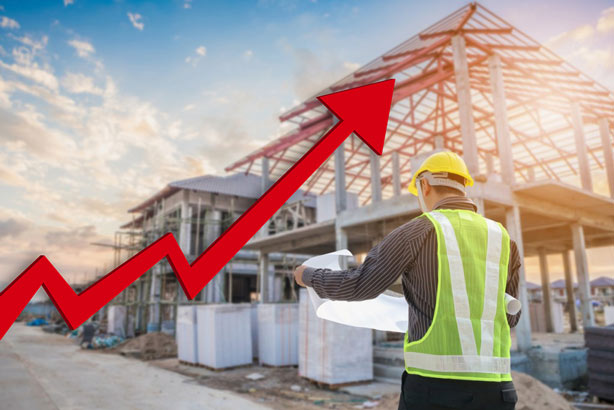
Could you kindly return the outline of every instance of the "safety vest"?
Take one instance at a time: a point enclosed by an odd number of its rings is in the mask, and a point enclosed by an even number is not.
[[[505,295],[510,249],[510,241],[508,233],[501,225],[474,212],[463,210],[439,210],[424,214],[434,225],[437,237],[438,271],[437,297],[432,324],[420,340],[410,342],[405,334],[404,352],[406,372],[436,378],[489,381],[511,381],[510,358],[511,337],[505,309]]]

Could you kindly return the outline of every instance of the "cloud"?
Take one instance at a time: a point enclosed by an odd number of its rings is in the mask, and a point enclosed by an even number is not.
[[[29,65],[13,64],[7,64],[1,61],[0,62],[0,67],[11,71],[25,78],[29,79],[50,89],[57,90],[58,86],[58,81],[54,74],[47,70],[39,67],[35,64],[28,66]]]
[[[248,61],[252,58],[254,54],[252,50],[247,50],[243,53],[243,57]]]
[[[73,39],[68,42],[69,45],[73,47],[76,51],[78,56],[84,58],[88,57],[96,52],[92,44],[86,41],[79,40]]]
[[[192,65],[193,67],[197,67],[196,66],[201,59],[206,56],[207,52],[207,50],[205,46],[201,45],[195,49],[195,55],[186,57],[185,62]]]
[[[20,24],[16,21],[8,17],[4,16],[3,15],[0,19],[0,27],[6,29],[18,29],[20,28]]]
[[[599,32],[606,33],[610,31],[614,30],[614,7],[610,7],[610,8],[603,10],[597,24],[597,29]]]
[[[64,0],[64,6],[67,7],[69,5],[75,4],[74,3],[75,0]]]
[[[68,92],[76,94],[83,93],[87,93],[97,95],[102,95],[104,91],[100,88],[95,86],[94,79],[83,74],[67,73],[62,79],[62,85]]]
[[[185,0],[183,4],[183,8],[186,9],[191,9],[192,7],[192,0]]]
[[[138,13],[134,13],[128,12],[127,14],[128,16],[130,21],[135,28],[141,31],[144,29],[144,24],[142,21],[142,17],[143,16]]]
[[[185,105],[183,110],[186,111],[191,111],[196,108],[195,104],[188,104],[186,105]]]
[[[595,30],[592,25],[586,24],[575,28],[571,30],[560,34],[549,39],[545,44],[547,47],[555,49],[570,42],[580,42],[591,38],[595,35]]]
[[[13,237],[17,236],[23,232],[28,228],[28,224],[23,221],[20,221],[14,218],[9,218],[7,219],[0,220],[0,238]]]

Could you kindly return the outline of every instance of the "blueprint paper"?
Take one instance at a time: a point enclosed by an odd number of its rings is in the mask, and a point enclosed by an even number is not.
[[[308,293],[315,310],[317,316],[323,319],[350,326],[402,333],[406,332],[408,323],[408,305],[403,297],[395,297],[387,295],[382,295],[370,300],[354,302],[329,300],[320,298],[312,288],[307,288]],[[315,268],[327,268],[333,270],[340,270],[339,258],[353,255],[347,250],[342,250],[311,258],[303,263],[304,265]]]
[[[395,297],[383,294],[373,299],[362,301],[338,301],[320,298],[313,288],[308,287],[307,292],[318,317],[327,320],[350,326],[375,329],[385,331],[406,333],[408,324],[408,305],[404,297]],[[304,265],[314,268],[325,268],[333,270],[340,270],[339,258],[352,256],[351,252],[346,249],[314,257],[305,261]],[[506,293],[505,297],[506,311],[513,316],[520,311],[520,302]]]

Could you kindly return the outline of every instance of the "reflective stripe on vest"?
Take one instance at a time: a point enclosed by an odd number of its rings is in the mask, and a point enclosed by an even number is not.
[[[439,224],[445,246],[450,278],[454,310],[462,355],[452,355],[423,353],[409,350],[404,352],[406,367],[436,372],[451,373],[479,373],[506,374],[510,373],[510,357],[493,357],[495,340],[494,329],[499,297],[499,284],[501,272],[500,263],[502,252],[503,233],[500,224],[485,218],[487,229],[487,236],[484,287],[484,300],[482,315],[480,320],[481,338],[480,349],[478,353],[475,336],[471,320],[469,303],[462,257],[454,228],[447,216],[441,212],[434,211],[428,214]]]

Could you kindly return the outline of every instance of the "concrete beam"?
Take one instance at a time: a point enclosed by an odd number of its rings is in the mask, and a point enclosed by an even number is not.
[[[489,67],[494,109],[495,126],[500,163],[502,180],[512,186],[515,182],[513,160],[512,148],[509,130],[508,120],[503,78],[500,57],[495,54],[489,58]]]
[[[370,160],[371,182],[371,193],[372,191],[371,202],[374,203],[379,203],[382,199],[381,173],[380,170],[380,157],[374,152],[370,150]]]
[[[455,35],[451,40],[453,55],[454,69],[456,85],[457,101],[459,109],[459,117],[461,130],[463,149],[463,157],[471,174],[476,176],[479,172],[478,153],[471,99],[469,71],[465,45],[465,38],[461,35]]]
[[[612,147],[612,140],[610,135],[608,122],[606,118],[600,118],[599,123],[600,135],[602,144],[606,173],[611,198],[614,198],[614,155]]]
[[[583,327],[595,326],[594,314],[592,306],[592,302],[590,294],[590,284],[588,266],[583,227],[581,224],[576,223],[571,225],[573,245],[576,264],[576,268],[581,304]]]
[[[397,150],[392,153],[392,176],[393,194],[396,198],[401,195],[401,188],[402,190],[401,184],[400,173],[401,175],[400,167],[400,163],[399,154]]]
[[[569,255],[569,251],[565,250],[567,251],[562,252],[565,279],[567,298],[568,311],[571,330],[571,332],[577,332],[577,322],[575,306],[575,290],[574,292],[572,273],[570,259]]]
[[[580,106],[578,103],[574,102],[571,106],[572,115],[572,119],[574,127],[574,133],[578,164],[582,188],[593,192],[593,187],[587,150],[582,117]]]
[[[525,352],[531,348],[531,331],[528,296],[526,285],[526,278],[524,265],[524,249],[523,244],[520,211],[518,206],[512,206],[506,210],[506,227],[511,239],[515,241],[518,249],[521,262],[522,263],[519,272],[519,281],[518,298],[522,306],[522,312],[518,323],[515,329],[516,332],[518,351]]]
[[[543,247],[538,250],[539,255],[540,271],[542,291],[542,297],[543,301],[546,324],[546,331],[550,333],[554,332],[553,322],[552,315],[552,298],[550,286],[549,272],[548,267],[546,250]]]
[[[596,228],[602,230],[608,230],[614,232],[614,218],[610,216],[584,209],[580,209],[552,202],[517,194],[513,196],[515,197],[516,204],[522,208],[534,213],[561,220],[571,222],[576,222],[582,225]]]

